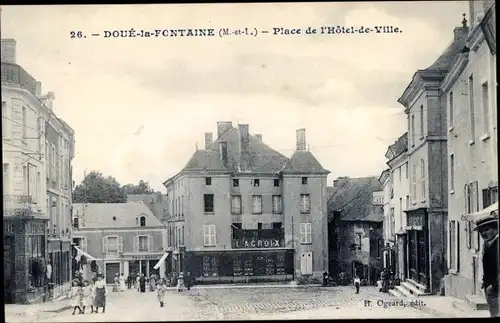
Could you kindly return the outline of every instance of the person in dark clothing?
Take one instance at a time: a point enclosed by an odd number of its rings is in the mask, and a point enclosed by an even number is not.
[[[382,292],[387,293],[389,289],[390,275],[390,273],[388,269],[384,269],[382,273]]]
[[[483,279],[482,288],[484,288],[490,314],[491,317],[499,317],[498,276],[498,211],[495,211],[490,214],[476,221],[476,227],[474,230],[478,231],[484,241],[483,266]]]
[[[142,274],[139,280],[140,288],[140,292],[142,293],[146,292],[146,277]]]
[[[325,271],[323,274],[323,286],[327,286],[328,284],[329,276],[327,272]]]
[[[187,270],[184,280],[185,278],[185,285],[188,291],[189,290],[190,290],[193,285],[193,277],[192,277],[190,272],[188,271]]]

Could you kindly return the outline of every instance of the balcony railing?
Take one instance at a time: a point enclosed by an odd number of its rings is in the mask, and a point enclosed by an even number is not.
[[[1,82],[8,82],[16,84],[29,91],[34,95],[36,95],[36,80],[25,70],[21,66],[14,64],[1,62]]]
[[[25,195],[4,195],[3,199],[4,203],[3,202],[4,212],[4,216],[32,216],[33,213],[32,208],[32,200],[31,196]]]
[[[284,231],[283,229],[263,229],[259,230],[233,230],[232,239],[232,248],[276,248],[285,246]]]

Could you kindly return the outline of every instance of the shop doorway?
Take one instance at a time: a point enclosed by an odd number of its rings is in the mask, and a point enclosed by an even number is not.
[[[114,262],[110,263],[106,263],[105,266],[105,270],[106,284],[113,284],[114,282],[114,278],[116,274],[120,275],[120,263],[118,262]]]

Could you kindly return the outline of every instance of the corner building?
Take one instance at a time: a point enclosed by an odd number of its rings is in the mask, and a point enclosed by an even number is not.
[[[241,124],[236,128],[229,122],[217,122],[217,140],[212,140],[212,133],[205,133],[205,149],[196,151],[187,164],[178,174],[166,181],[168,205],[168,245],[172,255],[170,259],[173,271],[190,271],[199,283],[223,283],[291,280],[300,276],[320,279],[323,272],[328,270],[327,241],[327,207],[326,182],[328,173],[306,148],[305,129],[297,129],[296,150],[289,159],[262,142],[262,135],[249,135],[249,125]]]

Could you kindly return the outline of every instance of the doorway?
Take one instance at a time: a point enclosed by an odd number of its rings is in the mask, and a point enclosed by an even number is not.
[[[13,276],[15,272],[14,267],[15,264],[14,259],[15,254],[14,251],[14,236],[4,236],[4,285],[4,303],[9,304],[14,302],[14,297],[13,292],[15,288]]]
[[[120,275],[120,263],[118,262],[114,262],[110,263],[106,263],[105,266],[105,270],[106,284],[113,284],[114,282],[114,278],[116,274]]]

